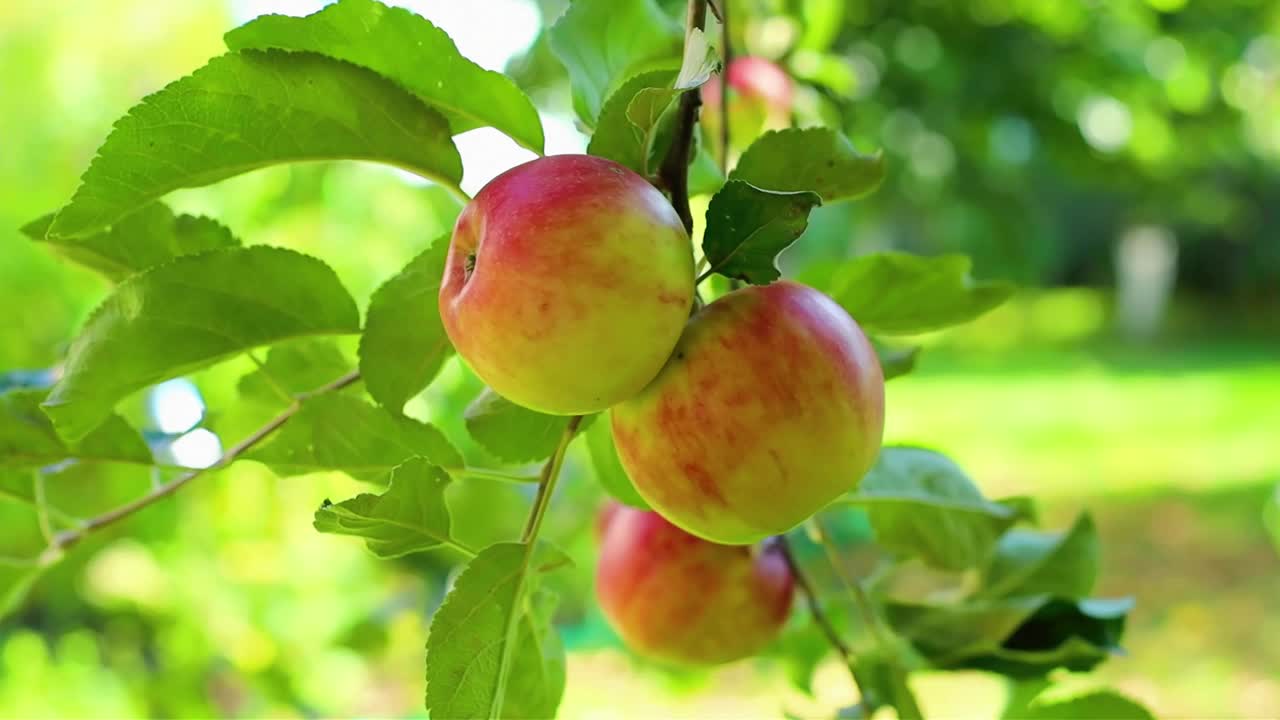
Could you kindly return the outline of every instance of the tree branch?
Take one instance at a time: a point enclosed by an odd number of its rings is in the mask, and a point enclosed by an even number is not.
[[[719,98],[720,128],[720,143],[721,149],[720,164],[722,174],[727,177],[730,153],[730,127],[728,107],[728,101],[730,89],[728,82],[729,68],[734,56],[730,34],[729,13],[729,2],[725,2],[720,10],[718,17],[721,23],[723,65],[721,79],[721,90]]]
[[[671,194],[671,201],[687,232],[693,233],[693,219],[689,204],[688,181],[688,170],[701,100],[700,89],[691,89],[681,95],[677,112],[672,143],[659,169],[659,178]],[[686,43],[693,30],[705,28],[707,8],[707,0],[689,0],[686,24]]]
[[[57,533],[40,557],[40,564],[45,565],[55,562],[69,548],[73,546],[90,534],[110,526],[170,495],[207,472],[226,467],[275,432],[299,412],[304,402],[310,398],[340,390],[360,381],[360,371],[351,371],[345,375],[317,389],[297,395],[290,406],[240,442],[222,454],[217,462],[206,468],[193,469],[164,484],[158,486],[149,493],[103,514],[87,520],[77,528]]]

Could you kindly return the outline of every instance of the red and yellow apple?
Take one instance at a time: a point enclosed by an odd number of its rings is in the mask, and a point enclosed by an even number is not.
[[[614,505],[602,535],[596,581],[597,596],[605,616],[630,648],[641,654],[663,661],[685,665],[719,664],[751,656],[775,639],[787,618],[793,598],[793,577],[780,548],[716,545],[684,532],[653,512]]]
[[[731,143],[736,150],[744,149],[764,131],[789,127],[794,98],[794,84],[787,72],[771,61],[760,57],[745,56],[733,59],[724,74],[730,91],[726,108],[729,114]],[[712,142],[719,145],[723,86],[720,76],[712,77],[703,87],[701,118]]]
[[[612,409],[612,431],[620,460],[641,496],[673,524],[710,541],[729,544],[748,544],[791,529],[842,494],[854,488],[876,459],[881,445],[884,419],[884,380],[876,354],[860,327],[838,304],[817,290],[790,281],[735,290],[698,311],[690,320],[668,363],[647,388]]]
[[[608,160],[585,155],[560,155],[537,159],[507,171],[487,184],[463,210],[454,228],[439,296],[440,314],[447,334],[462,359],[497,393],[518,404],[549,414],[584,414],[600,411],[638,392],[659,372],[677,340],[693,303],[692,246],[680,220],[664,196],[637,173]]]

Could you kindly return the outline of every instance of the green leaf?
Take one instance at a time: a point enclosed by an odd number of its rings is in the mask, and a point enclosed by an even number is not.
[[[1084,597],[1092,591],[1099,569],[1099,541],[1093,519],[1087,514],[1081,514],[1068,532],[1052,533],[1018,529],[1010,529],[999,539],[991,564],[985,575],[983,594],[988,596],[1046,594],[1068,597]]]
[[[776,263],[776,256],[793,243],[807,228],[809,211],[821,204],[821,198],[813,192],[778,193],[759,189],[743,181],[731,180],[712,198],[707,210],[703,249],[709,263],[708,274],[713,272],[759,285],[771,283],[781,276]]]
[[[351,363],[332,340],[307,338],[301,340],[289,341],[273,346],[259,368],[243,376],[238,382],[237,389],[243,398],[275,406],[294,396],[317,389],[340,377],[351,370]]]
[[[565,688],[565,652],[550,622],[555,599],[548,593],[538,591],[539,576],[569,562],[561,552],[540,544],[536,550],[522,543],[501,543],[486,548],[465,567],[433,618],[427,645],[427,676],[426,707],[433,718],[553,718]]]
[[[449,472],[463,467],[462,457],[439,430],[432,426],[403,416],[395,415],[362,399],[348,395],[328,394],[309,399],[292,419],[265,444],[243,456],[265,464],[282,477],[322,471],[341,471],[361,481],[383,482],[396,467],[415,457],[421,457]]]
[[[1086,720],[1090,719],[1105,720],[1155,720],[1155,716],[1146,708],[1132,699],[1113,690],[1105,689],[1097,689],[1076,696],[1044,700],[1039,698],[1017,714],[1017,720],[1054,720],[1075,719]]]
[[[417,256],[395,276],[384,283],[372,296],[366,318],[366,327],[360,343],[360,366],[366,387],[375,400],[393,412],[400,413],[406,402],[429,384],[453,350],[442,324],[438,309],[438,295],[451,236],[445,235],[435,240],[431,247]]]
[[[971,260],[962,254],[925,257],[896,252],[885,252],[858,257],[836,270],[826,291],[850,313],[866,331],[892,335],[923,333],[970,321],[1001,304],[1012,295],[1015,287],[1006,283],[975,283],[970,276]]]
[[[653,0],[574,0],[566,11],[549,31],[551,48],[568,71],[572,85],[574,110],[588,126],[594,127],[606,97],[622,80],[665,61],[672,68],[680,61],[683,37],[677,23],[663,12]]]
[[[154,462],[150,451],[141,436],[120,416],[112,414],[79,441],[68,443],[58,435],[48,417],[39,407],[45,396],[44,391],[17,390],[0,394],[0,466],[36,467],[54,464],[69,459],[92,463],[96,462],[150,465]]]
[[[647,125],[639,124],[632,119],[632,114],[642,119],[645,115],[644,109],[637,105],[633,111],[633,102],[648,90],[657,90],[661,92],[669,88],[676,74],[674,70],[666,69],[645,72],[630,78],[611,94],[604,104],[587,148],[589,154],[613,160],[643,175],[648,175],[653,138],[657,128],[657,118]],[[662,95],[644,94],[646,103],[658,99]]]
[[[768,132],[755,141],[741,157],[730,178],[745,181],[760,188],[777,191],[816,191],[825,202],[854,198],[867,194],[878,186],[884,175],[883,155],[866,156],[859,154],[843,134],[828,128],[804,128]]]
[[[541,154],[543,150],[543,129],[533,103],[507,76],[485,69],[464,57],[447,34],[422,17],[406,9],[389,7],[373,0],[341,0],[306,18],[277,15],[262,16],[224,35],[229,49],[276,49],[313,52],[364,67],[390,79],[442,113],[448,121],[450,131],[455,135],[479,127],[492,127],[507,134],[522,146]]]
[[[887,345],[872,337],[872,344],[875,349],[886,381],[898,377],[908,374],[914,370],[920,350],[920,346],[908,346],[900,347]]]
[[[47,233],[55,215],[46,215],[23,227],[21,231],[33,240],[47,242],[60,254],[72,261],[99,272],[115,283],[137,272],[163,263],[177,257],[220,248],[239,246],[239,242],[226,227],[209,218],[186,215],[175,216],[165,204],[156,202],[148,205],[118,221],[107,231],[76,238],[49,237]]]
[[[593,424],[585,431],[586,443],[596,479],[609,495],[628,506],[648,510],[649,506],[638,493],[622,465],[613,441],[609,422],[598,422]]]
[[[979,601],[947,606],[886,603],[885,617],[897,633],[911,641],[913,645],[933,666],[944,669],[980,669],[1020,678],[1039,677],[1059,667],[1085,672],[1118,651],[1126,615],[1132,608],[1132,600],[1068,600],[1039,595]]]
[[[972,481],[954,462],[937,452],[916,447],[886,447],[856,491],[845,496],[838,502],[859,505],[866,509],[879,543],[889,550],[909,556],[917,556],[934,567],[951,571],[985,566],[992,554],[997,538],[1019,518],[1011,508],[986,500]]]
[[[368,549],[380,558],[392,558],[442,547],[450,547],[471,554],[451,537],[451,521],[444,494],[451,478],[442,469],[421,458],[413,458],[392,470],[387,490],[380,495],[363,494],[336,504],[326,502],[315,514],[314,526],[319,532],[365,537]]]
[[[257,346],[302,336],[356,332],[359,320],[354,302],[329,266],[312,257],[277,248],[261,246],[218,250],[180,258],[127,279],[99,306],[70,347],[63,376],[43,405],[61,436],[73,441],[82,438],[109,416],[116,403],[136,389],[192,371]]]
[[[501,460],[515,464],[537,461],[549,457],[555,450],[571,417],[544,414],[513,403],[486,387],[472,402],[464,412],[465,424],[470,434],[490,453]],[[590,416],[585,422],[591,422],[595,416]]]
[[[97,233],[174,189],[202,186],[269,165],[301,161],[355,159],[382,162],[455,186],[461,178],[461,161],[444,118],[410,94],[370,70],[312,53],[243,51],[216,57],[196,72],[145,98],[117,123],[93,161],[69,204],[56,214],[48,234],[64,237]]]
[[[1263,517],[1263,523],[1269,534],[1278,552],[1280,552],[1280,484],[1276,488],[1264,502]]]

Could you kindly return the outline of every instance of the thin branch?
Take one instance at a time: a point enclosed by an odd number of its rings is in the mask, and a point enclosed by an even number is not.
[[[260,443],[285,424],[299,412],[304,402],[311,398],[340,390],[361,380],[359,371],[352,371],[320,388],[297,395],[291,405],[222,455],[217,462],[208,467],[191,470],[160,486],[143,496],[103,514],[87,520],[78,528],[57,533],[41,557],[41,562],[46,564],[55,561],[68,549],[92,533],[112,525],[170,495],[209,471],[223,468]]]
[[[693,219],[689,203],[688,180],[688,169],[693,146],[693,134],[696,128],[701,99],[700,90],[692,88],[681,95],[676,118],[672,143],[659,169],[659,177],[663,185],[670,192],[672,205],[689,233],[693,233]],[[707,0],[689,0],[686,27],[686,41],[695,29],[704,29],[706,20]]]
[[[524,484],[537,483],[541,481],[541,473],[534,475],[517,474],[481,468],[463,467],[459,468],[444,468],[445,472],[454,477],[488,480]]]
[[[776,538],[779,547],[815,623],[848,669],[859,694],[860,702],[871,712],[878,706],[878,700],[868,689],[869,685],[858,669],[852,649],[844,641],[824,611],[815,591],[797,562],[785,534]]]
[[[574,437],[583,417],[574,415],[569,421],[552,456],[544,464],[540,478],[537,493],[526,525],[522,534],[521,543],[532,544],[536,539],[556,484],[567,448]]]
[[[49,505],[47,500],[46,481],[44,473],[36,472],[33,477],[35,508],[39,528],[46,543],[51,542],[54,537],[50,520]]]
[[[727,177],[730,153],[730,128],[728,104],[730,89],[728,82],[728,76],[730,65],[734,58],[731,36],[730,38],[729,7],[730,3],[725,1],[718,15],[722,28],[722,56],[723,60],[721,80],[721,90],[719,98],[720,128],[720,144],[721,148],[720,167],[722,174]]]

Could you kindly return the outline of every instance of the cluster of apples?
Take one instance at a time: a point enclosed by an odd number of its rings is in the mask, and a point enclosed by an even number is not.
[[[689,235],[667,199],[644,178],[616,163],[586,154],[543,157],[509,170],[486,185],[460,214],[453,233],[439,296],[443,326],[460,356],[495,392],[524,407],[550,414],[581,415],[610,410],[612,435],[622,464],[639,493],[656,512],[614,506],[601,524],[597,594],[607,617],[632,648],[665,661],[700,664],[724,662],[753,654],[777,634],[790,608],[793,578],[777,548],[751,547],[793,528],[858,482],[878,454],[883,428],[883,377],[875,352],[855,321],[834,301],[812,288],[786,281],[736,290],[695,311],[694,257]]]

